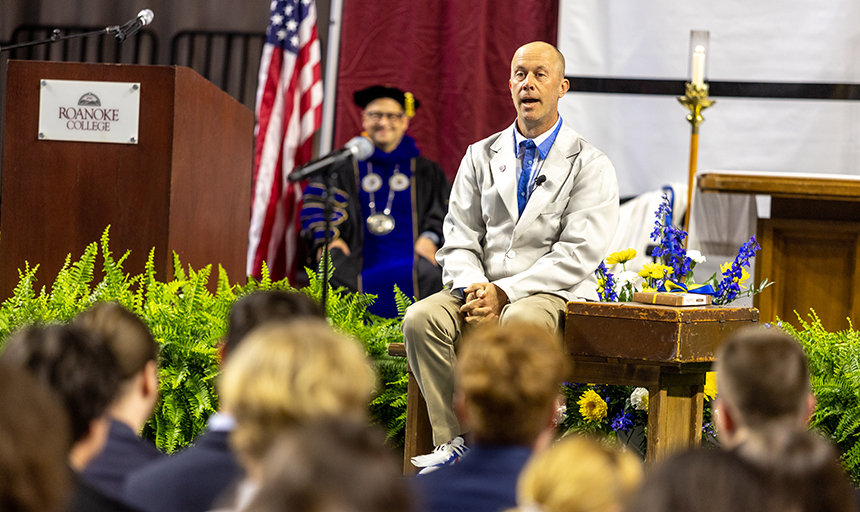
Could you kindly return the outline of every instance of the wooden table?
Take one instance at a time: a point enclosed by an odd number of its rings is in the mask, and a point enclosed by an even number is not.
[[[740,329],[758,324],[759,315],[757,309],[710,306],[678,307],[631,303],[568,302],[564,335],[565,349],[572,359],[573,365],[570,378],[573,382],[647,387],[649,391],[647,462],[651,463],[664,458],[675,451],[700,444],[701,438],[705,375],[709,371],[717,349],[727,335]]]
[[[570,302],[567,306],[563,344],[572,361],[567,381],[648,387],[650,398],[649,403],[647,459],[649,463],[663,458],[675,451],[699,444],[701,440],[704,376],[710,368],[716,350],[727,334],[742,328],[758,324],[759,314],[755,308],[677,307],[627,303],[594,303]],[[407,418],[404,457],[404,474],[413,474],[418,471],[410,462],[411,457],[432,451],[432,433],[424,399],[410,370],[407,397]],[[389,355],[406,357],[403,344],[390,344]]]
[[[756,259],[756,284],[766,277],[775,284],[754,298],[754,305],[760,310],[763,321],[771,322],[777,318],[797,324],[796,310],[805,320],[811,308],[815,310],[827,330],[840,330],[848,328],[847,318],[860,319],[860,177],[845,175],[811,175],[745,172],[713,171],[699,174],[696,182],[701,192],[769,195],[771,199],[770,218],[757,220],[757,238],[762,248]]]

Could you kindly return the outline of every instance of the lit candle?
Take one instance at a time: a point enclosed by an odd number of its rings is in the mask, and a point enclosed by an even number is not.
[[[705,50],[703,46],[699,45],[695,47],[695,49],[692,58],[692,84],[697,87],[702,87],[704,79],[705,55]]]

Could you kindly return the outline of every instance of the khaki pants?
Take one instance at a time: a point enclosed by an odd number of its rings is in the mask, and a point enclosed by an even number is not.
[[[427,404],[435,446],[443,444],[464,432],[461,428],[453,410],[454,380],[454,368],[458,346],[465,329],[470,328],[459,311],[464,302],[445,289],[410,306],[406,311],[402,326],[409,364]],[[532,323],[552,332],[559,329],[566,302],[562,297],[548,293],[539,293],[506,305],[500,315],[500,323]]]

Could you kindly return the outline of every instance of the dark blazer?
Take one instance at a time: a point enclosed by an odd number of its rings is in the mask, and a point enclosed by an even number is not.
[[[124,494],[126,502],[146,512],[204,512],[210,510],[215,500],[237,480],[244,475],[228,444],[228,432],[207,430],[191,447],[132,473],[127,479]]]
[[[65,512],[139,512],[137,509],[131,508],[107,496],[76,478],[74,480],[74,487],[69,505]]]
[[[162,458],[164,454],[157,449],[154,444],[137,436],[129,426],[117,420],[112,420],[106,444],[100,453],[89,463],[81,474],[81,480],[103,494],[117,500],[122,500],[125,481],[128,475],[150,463]]]
[[[419,494],[419,501],[423,506],[418,508],[424,512],[494,512],[503,511],[516,506],[516,486],[519,475],[532,453],[531,447],[521,446],[486,446],[476,445],[455,464],[443,467],[431,473],[415,477],[415,485]]]

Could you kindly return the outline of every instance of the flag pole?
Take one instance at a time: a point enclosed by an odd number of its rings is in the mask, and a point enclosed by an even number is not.
[[[343,0],[332,0],[330,7],[330,14],[326,58],[326,66],[324,78],[323,118],[321,128],[319,151],[320,155],[328,154],[333,150],[334,120],[336,105],[336,96],[341,27]]]

